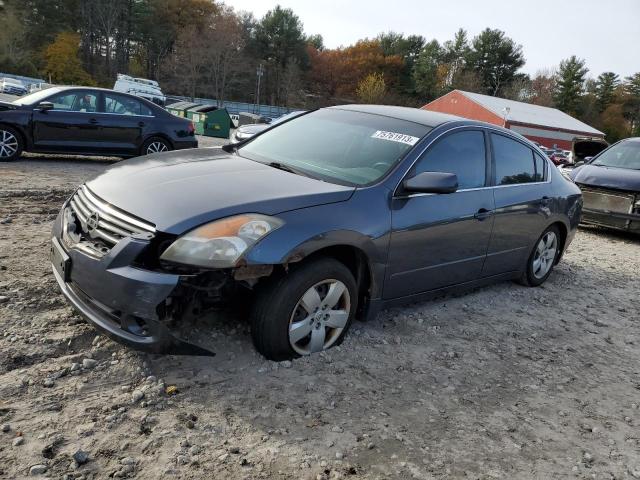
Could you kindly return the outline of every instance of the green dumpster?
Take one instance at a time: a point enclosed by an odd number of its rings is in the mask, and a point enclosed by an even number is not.
[[[196,134],[200,135],[223,138],[229,138],[230,130],[232,122],[230,116],[225,108],[219,108],[213,105],[201,105],[190,107],[186,113],[187,117],[193,121]]]
[[[191,102],[181,101],[183,102],[179,102],[169,105],[165,109],[174,115],[185,118],[187,117],[187,111],[192,108],[199,106],[200,104],[195,103]]]

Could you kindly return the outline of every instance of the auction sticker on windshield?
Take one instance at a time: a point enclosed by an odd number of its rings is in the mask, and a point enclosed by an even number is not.
[[[371,138],[375,138],[380,139],[402,143],[413,146],[418,142],[419,138],[412,136],[395,132],[381,131],[377,130],[373,135],[372,133]]]

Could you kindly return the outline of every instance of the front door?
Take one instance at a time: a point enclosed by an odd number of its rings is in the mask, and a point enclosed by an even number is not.
[[[100,132],[97,118],[98,114],[98,94],[94,91],[71,90],[62,92],[46,99],[46,101],[54,104],[54,109],[45,111],[33,110],[33,137],[35,150],[74,152],[91,150],[94,145],[100,141]]]
[[[384,298],[390,299],[428,291],[474,280],[480,276],[492,231],[494,203],[493,193],[487,182],[489,172],[485,144],[485,135],[481,129],[464,129],[448,134],[436,141],[416,163],[406,177],[410,177],[426,171],[454,173],[458,176],[459,191],[451,194],[404,194],[398,191],[392,201],[392,230],[387,273],[384,290]]]

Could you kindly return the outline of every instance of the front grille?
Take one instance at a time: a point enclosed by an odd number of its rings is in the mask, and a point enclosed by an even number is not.
[[[69,203],[70,208],[75,218],[75,232],[78,236],[75,243],[80,243],[86,248],[92,249],[97,254],[101,256],[106,253],[123,238],[143,234],[150,240],[155,234],[155,226],[149,223],[132,216],[102,200],[92,193],[87,186],[83,184],[72,197]]]
[[[582,193],[585,208],[591,210],[597,210],[605,212],[621,213],[628,214],[633,211],[634,195],[628,193],[605,189],[598,189],[586,187],[582,187]]]

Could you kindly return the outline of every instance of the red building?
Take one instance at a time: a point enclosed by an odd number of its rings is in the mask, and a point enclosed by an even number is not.
[[[460,116],[465,118],[482,121],[505,127],[519,133],[525,137],[546,147],[556,147],[569,150],[575,137],[591,137],[604,138],[604,133],[597,130],[557,109],[458,90],[454,90],[424,106],[423,109]]]

